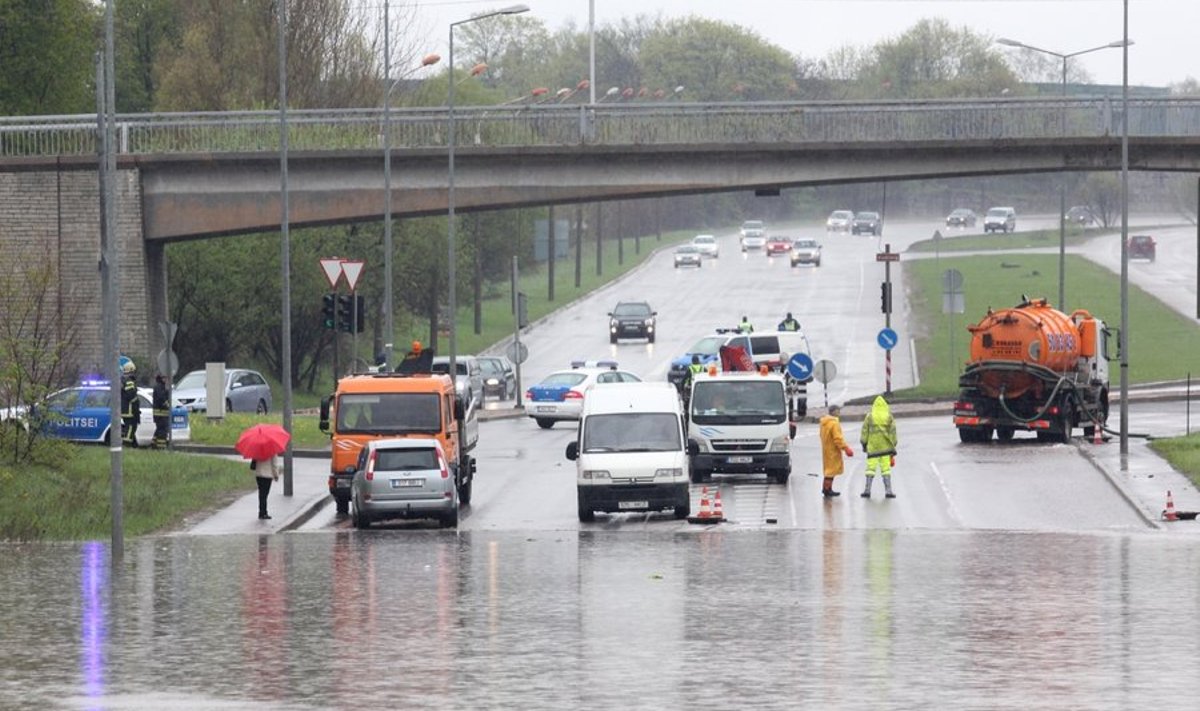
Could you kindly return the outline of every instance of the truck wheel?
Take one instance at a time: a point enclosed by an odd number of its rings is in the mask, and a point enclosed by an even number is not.
[[[578,515],[579,521],[585,523],[589,523],[594,522],[595,518],[594,512],[589,508],[586,507],[582,504],[579,505]]]
[[[768,473],[768,478],[781,485],[787,485],[790,475],[790,469],[783,469],[779,470],[775,470]]]
[[[464,484],[458,486],[458,496],[460,505],[470,505],[472,496],[473,480],[469,480]]]
[[[350,503],[348,498],[343,498],[335,497],[336,513],[344,515],[350,513]]]
[[[545,418],[535,418],[537,423],[540,428],[544,429],[548,429],[552,428],[554,424],[554,420],[549,419]]]
[[[690,502],[689,502],[674,506],[674,518],[678,520],[686,519],[690,514]]]
[[[1014,427],[997,427],[996,431],[997,439],[1001,442],[1009,442],[1013,439],[1015,431]]]
[[[1060,425],[1057,433],[1059,442],[1065,444],[1070,444],[1072,432],[1073,428],[1069,412],[1063,412],[1060,417]]]
[[[711,471],[693,468],[690,474],[690,478],[693,483],[705,483],[711,480]]]

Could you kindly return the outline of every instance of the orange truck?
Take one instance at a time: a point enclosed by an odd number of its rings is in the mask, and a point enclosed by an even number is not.
[[[478,423],[474,403],[465,403],[457,394],[450,375],[426,373],[379,373],[347,376],[339,380],[335,393],[321,401],[319,428],[331,436],[332,455],[328,486],[339,513],[348,513],[353,479],[360,450],[369,441],[386,438],[429,437],[438,439],[447,455],[461,504],[469,504],[476,464],[471,452],[478,441]]]
[[[1034,431],[1039,440],[1069,443],[1073,428],[1082,425],[1085,436],[1094,436],[1096,426],[1105,427],[1109,412],[1109,332],[1104,322],[1082,309],[1068,315],[1051,307],[1045,299],[1024,299],[1014,308],[990,310],[981,322],[967,327],[971,334],[970,358],[959,380],[960,392],[953,415],[962,443],[990,441],[993,431],[1000,441],[1010,441],[1017,430]]]

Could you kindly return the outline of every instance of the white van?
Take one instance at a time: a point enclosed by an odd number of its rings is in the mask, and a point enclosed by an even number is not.
[[[581,522],[593,522],[595,511],[610,512],[672,510],[676,519],[686,519],[690,513],[689,474],[682,407],[676,389],[666,382],[606,384],[592,388],[585,399],[576,441],[570,442],[566,449],[566,458],[577,462],[578,515]]]
[[[793,432],[789,418],[788,396],[784,376],[778,373],[704,372],[693,377],[688,414],[688,425],[691,480],[698,483],[708,481],[713,472],[738,473],[765,473],[770,480],[786,485],[791,472],[790,447]]]

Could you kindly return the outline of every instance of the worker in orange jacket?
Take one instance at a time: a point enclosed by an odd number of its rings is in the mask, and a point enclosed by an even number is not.
[[[822,449],[823,468],[824,474],[822,494],[826,498],[839,496],[841,493],[833,490],[834,477],[844,473],[843,455],[850,457],[854,456],[853,450],[847,443],[844,438],[839,419],[841,408],[835,404],[828,407],[828,414],[822,417],[819,422],[819,432]]]

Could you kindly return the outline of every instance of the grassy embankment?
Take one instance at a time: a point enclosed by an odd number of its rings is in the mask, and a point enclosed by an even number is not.
[[[1188,436],[1156,440],[1150,444],[1152,449],[1165,458],[1174,469],[1187,475],[1195,486],[1200,487],[1200,433],[1194,433]]]

